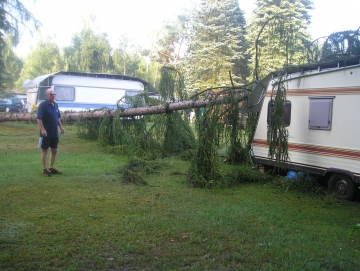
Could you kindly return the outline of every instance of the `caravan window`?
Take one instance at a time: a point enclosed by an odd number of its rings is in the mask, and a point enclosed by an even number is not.
[[[133,91],[128,90],[127,92],[126,90],[125,97],[125,104],[129,104],[132,102],[126,97],[132,97],[137,95],[141,93],[141,91],[135,91],[131,90]]]
[[[309,129],[324,130],[331,130],[332,116],[332,106],[334,97],[309,97],[310,104],[309,109],[309,118],[308,127]]]
[[[135,96],[141,93],[141,91],[131,91],[130,90],[126,91],[126,94],[124,95],[129,96]]]
[[[40,101],[46,100],[46,98],[45,94],[47,89],[51,87],[49,86],[41,86],[40,88],[39,86],[38,99]]]
[[[54,92],[55,91],[57,95],[56,96],[56,100],[63,101],[74,101],[75,99],[75,89],[74,87],[60,86],[55,86]]]
[[[283,119],[285,127],[286,127],[290,126],[291,120],[291,103],[289,100],[285,100],[287,101],[284,101],[284,106]],[[270,124],[270,116],[272,108],[273,108],[274,102],[273,100],[270,100],[268,106],[267,123],[269,126]]]

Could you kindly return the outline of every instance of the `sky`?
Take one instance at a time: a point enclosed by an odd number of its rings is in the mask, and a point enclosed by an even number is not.
[[[74,34],[80,32],[86,19],[91,15],[95,15],[96,19],[92,26],[96,33],[107,33],[112,48],[117,48],[119,37],[123,34],[127,34],[130,40],[141,45],[145,45],[161,26],[162,21],[174,18],[182,9],[189,8],[195,0],[73,0],[32,0],[21,0],[27,8],[42,24],[40,33],[30,34],[28,29],[23,29],[21,40],[15,51],[19,56],[26,56],[35,45],[40,36],[44,39],[51,39],[61,48],[70,45]],[[313,39],[329,35],[334,32],[348,30],[356,30],[360,25],[360,18],[359,14],[360,6],[360,0],[313,0],[314,9],[310,13],[312,22],[309,29]],[[244,11],[245,19],[249,19],[255,6],[255,0],[239,0],[240,9]]]

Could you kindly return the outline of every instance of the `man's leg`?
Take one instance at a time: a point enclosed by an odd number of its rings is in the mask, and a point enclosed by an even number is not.
[[[47,169],[46,165],[46,161],[48,150],[49,149],[42,149],[41,155],[41,159],[43,167],[43,169]]]
[[[41,159],[43,167],[43,175],[46,176],[50,177],[51,175],[48,171],[46,167],[46,164],[48,149],[42,149],[41,155]]]
[[[55,164],[56,156],[58,151],[57,147],[55,150],[55,148],[51,148],[50,164],[49,167],[51,169],[55,168],[54,167],[54,162]]]

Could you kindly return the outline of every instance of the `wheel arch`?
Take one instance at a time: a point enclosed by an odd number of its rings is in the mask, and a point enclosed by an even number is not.
[[[341,174],[346,175],[351,178],[352,182],[356,183],[356,179],[354,175],[351,171],[335,168],[329,168],[324,171],[323,175],[326,179],[328,181],[330,177],[334,174]]]

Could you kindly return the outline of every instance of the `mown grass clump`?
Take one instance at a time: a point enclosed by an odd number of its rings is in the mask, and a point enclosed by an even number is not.
[[[128,164],[121,169],[120,171],[122,174],[122,182],[128,184],[143,185],[147,185],[146,178],[148,174],[154,173],[161,167],[159,163],[161,162],[157,161],[156,161],[144,158],[140,158],[135,156],[131,156],[129,160]]]

